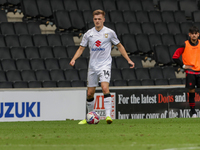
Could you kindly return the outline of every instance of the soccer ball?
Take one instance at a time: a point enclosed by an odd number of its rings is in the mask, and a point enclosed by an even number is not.
[[[99,114],[96,114],[98,113],[91,111],[93,112],[89,112],[86,116],[86,120],[88,124],[98,124],[100,120],[100,118]]]

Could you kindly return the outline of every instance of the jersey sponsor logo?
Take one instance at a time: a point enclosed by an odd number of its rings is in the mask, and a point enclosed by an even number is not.
[[[95,98],[94,111],[95,111],[100,115],[100,119],[105,119],[106,117],[105,110],[104,101],[104,97],[103,93],[95,93],[94,98]],[[115,117],[116,107],[115,109],[116,105],[115,107],[116,96],[115,95],[117,94],[113,93],[109,93],[111,94],[111,99],[112,97],[111,102],[111,118],[113,119],[117,118]]]
[[[101,41],[97,40],[95,43],[97,44],[94,44],[98,47],[102,46],[101,45]]]
[[[92,51],[104,51],[106,49],[104,48],[92,48]]]
[[[97,40],[95,43],[95,45],[99,48],[92,48],[92,51],[104,51],[106,49],[104,48],[100,48],[101,44],[101,41]]]

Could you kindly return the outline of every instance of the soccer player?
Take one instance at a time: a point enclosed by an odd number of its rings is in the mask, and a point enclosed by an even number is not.
[[[109,84],[111,76],[111,63],[112,59],[111,54],[111,50],[112,44],[116,45],[118,49],[130,65],[130,68],[134,68],[134,64],[131,60],[127,54],[125,49],[118,39],[116,33],[112,30],[104,26],[105,18],[105,12],[101,10],[95,10],[93,13],[93,20],[95,27],[94,27],[90,29],[85,33],[78,49],[74,56],[70,62],[71,67],[72,66],[76,65],[75,64],[76,59],[80,57],[84,50],[87,45],[89,46],[90,52],[90,57],[88,70],[88,74],[87,81],[88,79],[87,92],[87,100],[86,105],[88,112],[93,111],[94,107],[94,94],[99,81],[101,84],[102,91],[104,95],[104,103],[106,114],[106,120],[107,124],[111,124],[112,120],[110,116],[111,112],[111,97],[109,89]],[[85,119],[81,121],[80,120],[79,124],[85,124],[87,123]]]
[[[196,26],[192,26],[189,30],[189,40],[186,40],[184,45],[177,49],[174,54],[173,56],[173,60],[178,64],[184,69],[185,69],[186,75],[186,88],[190,89],[189,90],[189,105],[191,110],[190,113],[192,118],[196,118],[197,116],[197,114],[195,110],[195,86],[197,86],[197,88],[200,88],[200,40],[198,39],[199,35],[199,30]],[[182,54],[182,60],[183,61],[179,60],[179,58]]]

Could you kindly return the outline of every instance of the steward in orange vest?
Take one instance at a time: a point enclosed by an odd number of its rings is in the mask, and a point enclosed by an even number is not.
[[[186,88],[190,89],[189,90],[189,103],[191,111],[190,112],[192,118],[194,118],[198,117],[196,112],[195,109],[195,87],[200,88],[200,40],[198,39],[199,37],[199,30],[196,26],[192,26],[189,30],[189,40],[185,41],[185,44],[176,50],[173,56],[173,60],[184,69],[185,69],[186,75]],[[178,58],[182,55],[182,61]]]

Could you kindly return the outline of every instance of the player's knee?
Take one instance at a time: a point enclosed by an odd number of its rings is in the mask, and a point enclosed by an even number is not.
[[[102,86],[102,91],[105,95],[105,93],[109,93],[109,88],[105,86]]]

